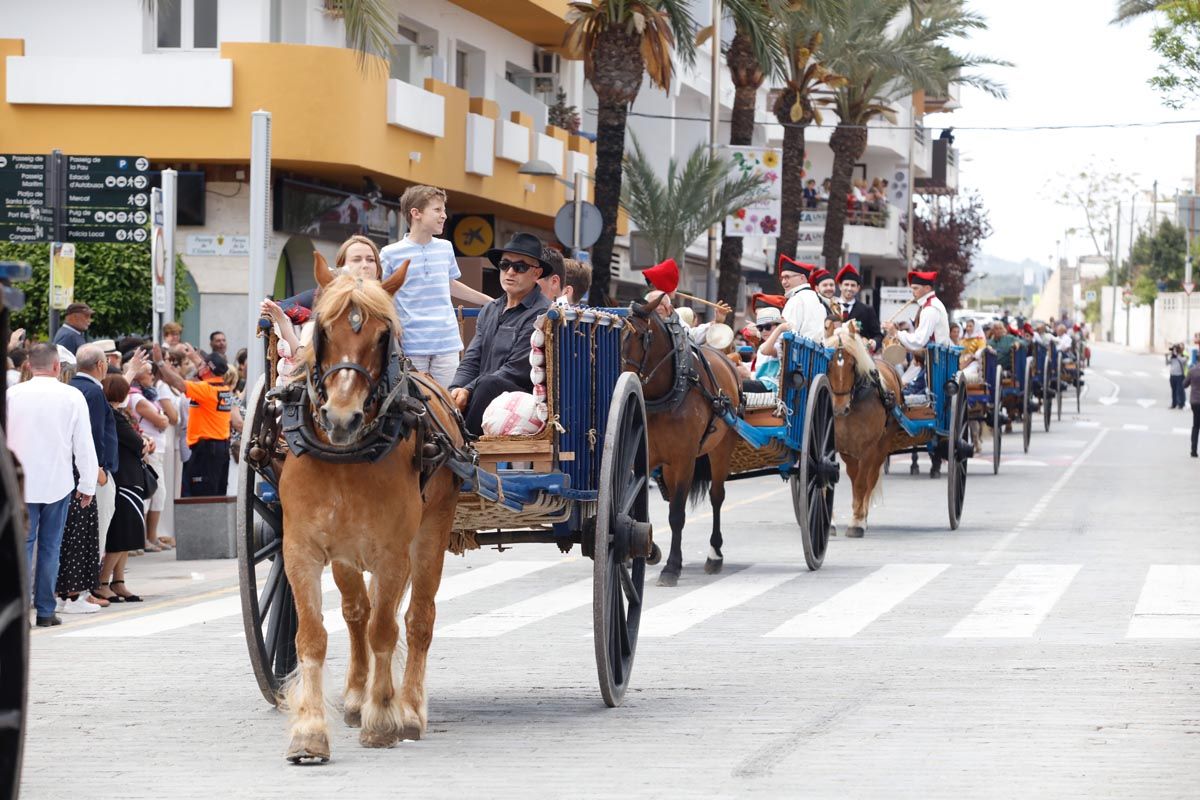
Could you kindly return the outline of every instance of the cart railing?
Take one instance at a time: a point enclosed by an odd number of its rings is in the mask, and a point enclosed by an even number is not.
[[[810,389],[816,376],[825,374],[833,351],[822,344],[791,332],[785,332],[782,337],[785,343],[780,383],[784,405],[788,410],[786,444],[793,452],[800,452],[803,448],[805,417]]]
[[[959,367],[959,357],[963,348],[955,345],[939,344],[928,344],[927,349],[927,358],[926,363],[929,377],[928,381],[936,412],[936,430],[940,433],[948,432],[950,425],[951,405],[949,401],[953,392],[946,390],[949,383],[955,382]]]

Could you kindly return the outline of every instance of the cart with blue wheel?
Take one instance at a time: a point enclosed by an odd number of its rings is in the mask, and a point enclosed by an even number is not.
[[[1032,395],[1037,398],[1043,418],[1044,430],[1049,433],[1053,414],[1053,401],[1058,392],[1058,371],[1060,364],[1055,343],[1051,340],[1047,343],[1034,342],[1033,347]]]

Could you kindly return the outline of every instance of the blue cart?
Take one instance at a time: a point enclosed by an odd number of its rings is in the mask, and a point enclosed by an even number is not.
[[[740,416],[728,412],[723,418],[741,437],[732,455],[730,479],[777,474],[790,483],[794,512],[801,531],[806,564],[811,571],[821,567],[827,546],[836,485],[840,471],[834,435],[832,398],[826,373],[832,350],[806,338],[788,332],[783,334],[784,352],[781,361],[780,393],[762,396],[748,395],[746,407]]]
[[[593,637],[601,696],[610,707],[619,704],[628,686],[638,638],[646,561],[654,550],[649,515],[647,426],[641,386],[635,375],[621,372],[620,354],[623,317],[618,311],[553,307],[538,322],[543,341],[536,365],[543,370],[548,420],[541,433],[529,436],[484,437],[474,442],[471,460],[452,460],[446,465],[463,480],[449,550],[460,554],[476,548],[527,543],[549,543],[568,553],[576,544],[593,562]],[[282,680],[295,668],[295,612],[282,563],[283,516],[276,489],[281,468],[277,404],[267,396],[263,380],[248,396],[238,487],[238,549],[243,615],[251,662],[265,698],[275,704]],[[274,362],[269,358],[267,376],[274,382]],[[269,336],[267,354],[275,352]]]
[[[1002,448],[1002,429],[1006,422],[1020,422],[1022,426],[1023,450],[1028,453],[1032,428],[1031,411],[1031,388],[1033,363],[1024,344],[1013,347],[1005,359],[1000,359],[992,348],[985,348],[981,367],[982,383],[967,386],[968,417],[971,422],[971,440],[978,450],[977,429],[980,423],[987,423],[993,431],[992,453],[994,474],[998,473]]]
[[[1043,417],[1044,431],[1049,433],[1053,411],[1052,406],[1054,397],[1058,394],[1058,374],[1061,364],[1055,343],[1052,340],[1048,343],[1033,342],[1032,394],[1038,398]]]

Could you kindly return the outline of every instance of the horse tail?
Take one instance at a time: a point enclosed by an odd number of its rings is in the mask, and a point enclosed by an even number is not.
[[[696,457],[692,481],[688,497],[690,507],[694,508],[696,504],[707,498],[713,479],[710,457],[706,454]]]

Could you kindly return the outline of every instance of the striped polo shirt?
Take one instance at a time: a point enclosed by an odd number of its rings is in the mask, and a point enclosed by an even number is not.
[[[395,304],[401,321],[403,349],[406,355],[423,356],[455,353],[463,349],[450,293],[450,281],[461,276],[450,241],[434,237],[427,245],[419,245],[407,237],[382,249],[381,256],[384,280],[407,260],[411,261],[404,285],[395,295]]]

